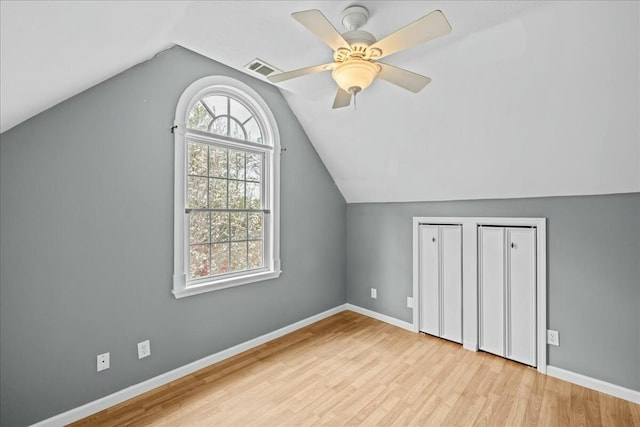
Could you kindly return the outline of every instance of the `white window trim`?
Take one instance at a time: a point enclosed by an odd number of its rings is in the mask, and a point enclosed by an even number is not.
[[[174,144],[175,148],[174,169],[174,258],[173,295],[179,298],[280,277],[281,272],[280,253],[280,204],[279,200],[280,178],[280,136],[275,118],[267,104],[257,92],[247,85],[235,79],[225,76],[208,76],[195,81],[185,90],[178,101],[174,123]],[[265,242],[270,242],[272,248],[270,260],[265,260],[268,264],[265,271],[253,272],[221,278],[216,278],[193,285],[187,286],[188,255],[186,249],[188,245],[188,226],[185,211],[186,189],[186,165],[187,117],[193,106],[206,93],[213,89],[242,100],[249,105],[263,132],[264,143],[272,147],[270,162],[271,166],[268,172],[272,190],[271,195],[271,218],[270,235],[265,237]]]

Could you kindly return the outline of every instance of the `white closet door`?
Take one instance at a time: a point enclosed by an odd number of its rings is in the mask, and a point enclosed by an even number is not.
[[[519,362],[534,366],[536,365],[536,272],[535,257],[536,251],[535,230],[526,228],[507,228],[507,303],[506,307],[507,325],[507,357]]]
[[[460,343],[462,342],[462,241],[461,226],[456,225],[452,226],[440,226],[440,264],[441,268],[440,272],[441,310],[441,337],[453,341]]]
[[[501,356],[505,356],[504,299],[505,286],[504,279],[505,272],[504,259],[504,249],[505,237],[503,228],[485,227],[480,227],[478,236],[479,276],[479,290],[478,294],[479,300],[479,349]]]
[[[420,232],[419,252],[420,260],[419,266],[420,288],[420,331],[439,336],[439,281],[438,242],[439,238],[438,233],[438,226],[428,225],[420,225]]]

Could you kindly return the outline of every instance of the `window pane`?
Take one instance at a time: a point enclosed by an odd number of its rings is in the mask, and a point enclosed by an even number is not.
[[[227,149],[219,148],[211,146],[209,149],[209,159],[210,163],[209,168],[209,176],[223,178],[227,177]]]
[[[229,150],[229,178],[242,180],[245,179],[245,156],[244,152]]]
[[[209,131],[212,133],[220,135],[227,136],[227,130],[228,120],[227,116],[223,116],[216,118],[213,122]]]
[[[223,244],[213,244],[212,247],[212,267],[211,265],[212,274],[221,274],[229,272],[229,246],[228,242]]]
[[[198,175],[207,176],[207,146],[202,144],[192,143],[190,142],[188,145],[188,175]]]
[[[243,125],[247,133],[247,140],[252,142],[263,143],[263,139],[259,128],[255,118],[253,118]]]
[[[190,247],[190,278],[196,278],[209,276],[209,245],[195,245]]]
[[[249,213],[248,218],[248,239],[262,239],[263,235],[262,231],[262,227],[263,213]]]
[[[189,244],[204,243],[209,243],[209,213],[205,212],[191,212],[189,216]]]
[[[229,209],[245,209],[245,181],[229,181]]]
[[[246,209],[261,209],[261,183],[256,183],[246,182]]]
[[[220,212],[216,212],[211,214],[211,238],[213,242],[227,242],[229,239],[229,213]]]
[[[236,271],[243,270],[247,269],[247,242],[245,241],[243,242],[231,243],[231,271]]]
[[[243,123],[252,116],[248,109],[241,104],[237,101],[231,97],[230,104],[231,110],[230,115],[235,118],[241,123]]]
[[[247,212],[235,212],[230,214],[231,236],[231,240],[235,241],[242,240],[247,240]]]
[[[250,269],[259,268],[263,266],[263,245],[262,241],[248,241],[248,268]]]
[[[244,130],[240,124],[236,120],[232,118],[230,122],[230,131],[229,136],[238,139],[243,140],[247,139],[245,135]]]
[[[214,113],[215,117],[228,114],[227,107],[227,96],[210,96],[204,98],[204,101],[209,108]]]
[[[207,131],[210,123],[213,119],[203,105],[199,102],[194,105],[194,106],[189,115],[188,120],[187,126],[192,129]]]
[[[207,208],[207,178],[193,177],[189,176],[188,179],[188,208]]]
[[[261,170],[262,156],[257,154],[250,154],[246,153],[246,181],[254,181],[258,182],[261,181]]]
[[[227,180],[223,179],[211,178],[213,179],[209,179],[210,191],[210,197],[209,208],[216,209],[223,209],[227,208]]]

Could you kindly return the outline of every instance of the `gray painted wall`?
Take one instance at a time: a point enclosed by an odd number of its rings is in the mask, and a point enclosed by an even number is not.
[[[64,102],[1,135],[0,152],[0,219],[1,425],[20,426],[44,419],[346,302],[346,203],[280,93],[273,87],[180,47],[176,47]],[[173,258],[173,135],[169,132],[179,96],[189,84],[201,77],[215,74],[230,75],[250,85],[268,102],[278,122],[282,145],[287,148],[281,164],[281,254],[283,273],[278,279],[176,300],[171,294]],[[137,360],[136,342],[150,338],[152,353],[148,359]],[[111,352],[111,369],[96,374],[96,354]]]
[[[406,297],[412,295],[412,216],[437,216],[546,217],[548,246],[548,327],[559,331],[561,346],[548,348],[548,364],[636,390],[640,390],[640,193],[619,195],[414,203],[347,204],[347,302],[412,323],[412,310],[406,307]],[[370,299],[371,287],[377,288],[377,299]]]
[[[0,396],[2,425],[25,425],[78,406],[347,301],[410,322],[412,313],[404,304],[411,292],[411,218],[415,216],[542,216],[548,218],[548,327],[560,330],[562,346],[549,348],[549,364],[638,390],[640,382],[640,194],[501,200],[346,205],[284,99],[274,87],[181,48],[175,48],[83,93],[0,135]],[[177,300],[171,295],[173,206],[173,137],[169,132],[179,95],[194,80],[212,74],[230,75],[250,85],[264,97],[274,112],[286,151],[281,163],[281,255],[284,272],[279,279]],[[111,351],[111,370],[95,373],[95,355]],[[137,360],[136,342],[151,339],[152,355],[149,359]],[[378,288],[378,300],[369,299],[369,287]]]

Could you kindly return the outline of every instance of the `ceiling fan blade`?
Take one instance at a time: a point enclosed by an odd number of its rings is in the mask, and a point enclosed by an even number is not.
[[[334,102],[332,108],[335,109],[349,106],[351,102],[351,100],[352,94],[340,88],[338,88]]]
[[[385,57],[397,52],[428,41],[447,34],[451,31],[451,27],[443,13],[439,10],[436,10],[427,15],[402,28],[368,47],[379,49],[382,53],[379,58]]]
[[[311,10],[292,13],[292,17],[295,19],[327,44],[334,50],[341,48],[349,48],[349,45],[337,30],[319,10],[315,9]]]
[[[381,69],[377,77],[410,91],[416,93],[423,89],[428,84],[432,81],[430,78],[404,69],[392,66],[388,64],[378,62],[377,64],[380,65]]]
[[[330,63],[328,64],[323,64],[290,71],[276,74],[267,77],[268,80],[274,83],[278,83],[287,80],[319,72],[331,70],[335,67],[335,63]]]

